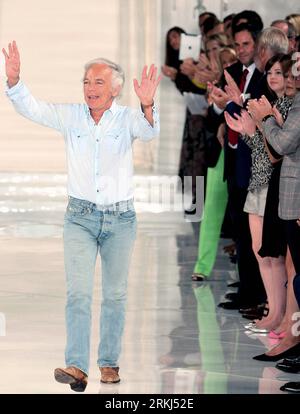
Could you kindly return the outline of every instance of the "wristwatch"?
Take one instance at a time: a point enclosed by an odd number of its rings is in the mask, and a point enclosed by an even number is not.
[[[273,117],[273,115],[269,114],[265,116],[262,120],[262,122],[264,122],[271,117]]]

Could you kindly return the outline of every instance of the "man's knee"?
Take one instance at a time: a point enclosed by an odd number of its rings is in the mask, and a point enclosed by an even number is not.
[[[68,292],[67,297],[67,303],[68,305],[84,311],[88,309],[90,309],[92,302],[92,296],[91,294],[75,291],[71,292]]]
[[[110,304],[108,303],[117,304],[123,304],[126,300],[127,296],[126,291],[125,289],[121,290],[112,290],[108,292],[106,292],[103,296],[103,303]]]

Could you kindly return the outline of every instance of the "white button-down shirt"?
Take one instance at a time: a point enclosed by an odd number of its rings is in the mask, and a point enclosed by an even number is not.
[[[139,138],[144,141],[148,141],[159,135],[159,115],[154,105],[153,110],[154,126],[150,125],[141,109],[132,109],[128,107],[117,105],[114,100],[109,110],[105,111],[99,123],[95,124],[87,104],[50,104],[35,99],[21,80],[20,80],[15,86],[6,90],[7,95],[12,102],[17,112],[29,119],[45,126],[53,128],[61,132],[65,138],[68,173],[68,194],[73,197],[102,205],[107,205],[133,198],[133,162],[132,145],[135,138]]]
[[[252,77],[256,68],[256,67],[255,63],[253,63],[247,67],[244,64],[243,66],[243,72],[246,68],[248,71],[248,75],[247,73],[246,81],[244,86],[244,90],[241,92],[245,94],[246,91],[248,87]]]

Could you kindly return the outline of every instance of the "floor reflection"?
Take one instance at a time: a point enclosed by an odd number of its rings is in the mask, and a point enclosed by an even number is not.
[[[271,344],[267,337],[246,335],[240,315],[235,311],[225,311],[215,306],[223,299],[227,289],[227,281],[235,274],[235,268],[221,250],[226,241],[221,240],[215,267],[210,279],[204,283],[191,282],[191,275],[196,257],[199,228],[199,224],[186,222],[181,213],[157,214],[146,212],[144,206],[138,213],[138,235],[133,257],[129,280],[129,293],[126,324],[120,368],[121,384],[100,384],[99,371],[95,364],[98,338],[98,316],[101,296],[99,267],[97,271],[93,308],[93,329],[89,383],[85,393],[116,394],[206,394],[279,393],[282,376],[271,363],[266,367],[260,362],[252,360],[252,356],[262,352]],[[5,318],[6,326],[5,336],[0,336],[1,393],[73,393],[70,389],[53,381],[53,368],[63,365],[65,338],[64,312],[65,294],[62,240],[62,226],[66,197],[62,189],[65,179],[63,175],[30,175],[22,177],[18,175],[0,174],[0,254],[1,266],[0,289],[0,313]]]

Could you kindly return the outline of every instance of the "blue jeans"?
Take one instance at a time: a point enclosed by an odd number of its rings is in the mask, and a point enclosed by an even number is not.
[[[67,338],[65,357],[67,366],[75,366],[87,374],[89,370],[90,348],[91,308],[95,267],[98,251],[101,257],[102,269],[102,298],[100,324],[100,340],[97,364],[101,367],[116,367],[121,350],[121,343],[124,326],[127,289],[127,280],[129,264],[136,235],[136,216],[132,200],[120,202],[106,207],[97,206],[91,202],[70,197],[64,221],[64,247],[67,290],[66,318]]]

